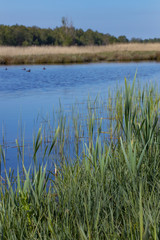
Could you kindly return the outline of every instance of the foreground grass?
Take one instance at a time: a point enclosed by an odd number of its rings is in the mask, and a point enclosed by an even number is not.
[[[105,62],[120,61],[152,61],[152,60],[156,61],[160,61],[160,44],[156,43],[142,44],[143,43],[136,44],[131,43],[127,44],[118,44],[103,46],[71,47],[53,47],[49,46],[43,47],[38,47],[34,46],[32,47],[0,47],[0,64],[58,64],[94,62],[107,61]]]
[[[95,108],[88,106],[87,129],[87,137],[83,142],[83,147],[78,151],[80,135],[83,131],[80,121],[80,117],[76,118],[73,116],[75,154],[72,155],[72,159],[65,153],[66,149],[65,144],[68,130],[65,123],[65,117],[59,119],[59,124],[50,145],[45,148],[44,155],[47,156],[51,155],[57,145],[58,147],[61,161],[55,168],[48,172],[45,165],[36,166],[37,154],[42,143],[42,130],[40,129],[34,144],[34,150],[33,159],[35,164],[34,167],[27,171],[23,163],[23,173],[21,176],[18,169],[16,178],[10,173],[5,172],[4,182],[1,180],[0,191],[0,231],[2,239],[134,239],[159,239],[160,235],[160,222],[159,218],[160,208],[160,147],[160,136],[158,115],[159,107],[159,96],[155,89],[151,86],[142,91],[135,88],[134,85],[130,86],[125,82],[125,90],[119,90],[112,96],[109,95],[107,106],[110,122],[107,128],[110,138],[103,138],[104,130],[103,119],[99,120]],[[1,158],[5,163],[5,156],[4,151],[1,146]],[[21,156],[21,151],[17,141],[18,150]]]

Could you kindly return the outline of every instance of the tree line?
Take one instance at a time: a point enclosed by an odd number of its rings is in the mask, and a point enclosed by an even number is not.
[[[28,27],[21,25],[17,25],[10,26],[4,25],[0,25],[0,45],[7,46],[28,46],[35,45],[39,46],[43,45],[66,46],[76,46],[99,45],[104,45],[116,43],[140,42],[160,42],[160,38],[148,39],[143,40],[139,38],[133,38],[129,41],[126,36],[123,35],[118,37],[108,34],[100,33],[96,31],[89,29],[85,31],[81,29],[76,29],[73,25],[68,23],[66,18],[62,18],[62,26],[58,27],[54,29],[48,28],[49,29],[44,28],[40,28],[36,26]]]

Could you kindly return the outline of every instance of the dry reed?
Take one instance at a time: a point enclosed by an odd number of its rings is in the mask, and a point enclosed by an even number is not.
[[[12,56],[37,55],[58,54],[76,54],[93,53],[91,54],[99,53],[110,52],[119,51],[117,52],[126,51],[132,51],[130,52],[137,51],[160,51],[160,43],[128,43],[126,44],[115,44],[103,46],[87,46],[83,47],[73,46],[69,47],[53,46],[40,46],[20,47],[4,46],[0,46],[0,56]]]
[[[118,61],[116,62],[139,61],[160,61],[160,43],[130,43],[128,44],[116,44],[104,46],[90,46],[80,47],[74,46],[70,47],[50,46],[40,46],[22,47],[0,46],[0,65],[27,64],[66,64],[77,63],[104,62],[113,62]]]

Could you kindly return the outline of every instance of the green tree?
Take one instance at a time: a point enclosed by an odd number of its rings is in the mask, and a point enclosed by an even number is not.
[[[122,35],[118,37],[118,42],[123,43],[128,43],[130,41],[125,37],[127,36]]]

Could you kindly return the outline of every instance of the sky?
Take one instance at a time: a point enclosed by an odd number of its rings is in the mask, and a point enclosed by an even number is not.
[[[68,18],[73,24],[74,28],[81,28],[84,30],[90,29],[105,33],[108,33],[117,37],[120,35],[126,35],[130,40],[132,37],[147,38],[153,38],[155,37],[160,38],[160,0],[0,0],[0,24],[8,25],[12,25],[16,24],[28,26],[36,26],[44,28],[54,28],[57,26],[61,26],[61,20],[63,16]]]

